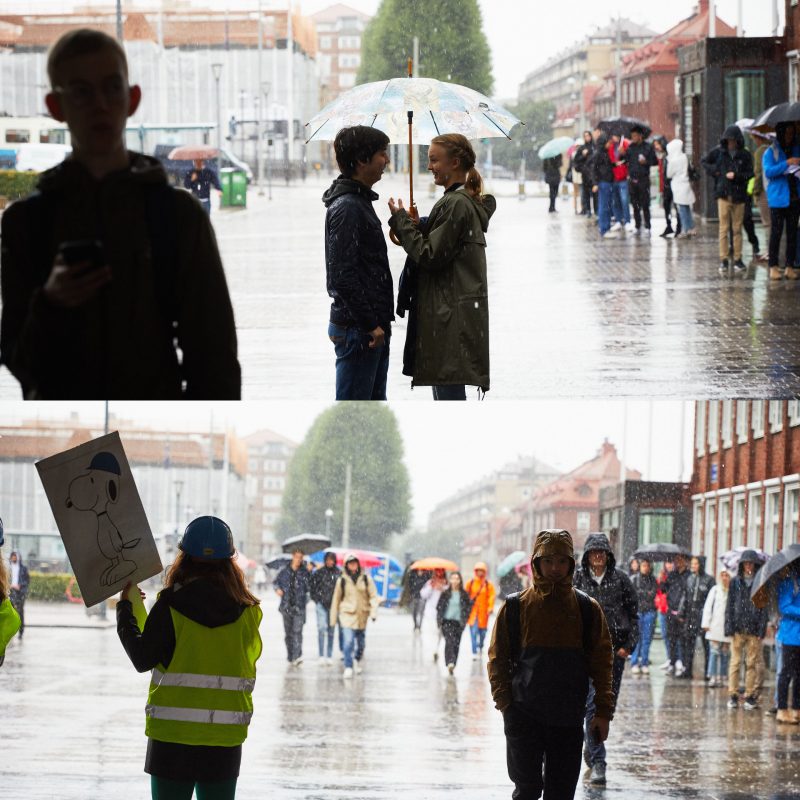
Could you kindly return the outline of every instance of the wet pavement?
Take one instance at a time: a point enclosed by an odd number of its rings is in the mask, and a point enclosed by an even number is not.
[[[286,665],[276,599],[265,600],[264,649],[254,696],[255,712],[244,754],[238,797],[290,800],[383,800],[407,796],[425,800],[508,800],[512,791],[506,776],[502,722],[491,701],[483,663],[470,660],[467,635],[462,642],[461,660],[452,679],[432,658],[433,646],[427,635],[414,637],[408,615],[385,609],[368,632],[363,674],[345,682],[339,665],[322,667],[316,660],[316,628],[312,609],[305,635],[306,662],[298,669]],[[86,616],[80,607],[55,616],[45,607],[28,604],[30,627],[23,642],[12,642],[0,675],[0,705],[3,721],[1,774],[7,788],[13,780],[14,797],[36,800],[124,797],[128,800],[148,799],[150,782],[142,770],[145,747],[143,711],[149,676],[134,673],[113,630],[61,627]],[[800,800],[800,730],[777,725],[762,712],[727,711],[725,691],[707,689],[701,680],[688,683],[667,679],[657,668],[650,677],[625,675],[619,710],[611,731],[607,788],[597,790],[580,783],[577,799],[627,798],[634,800]],[[657,640],[653,659],[657,663],[663,653]]]
[[[600,397],[615,398],[777,397],[800,394],[800,285],[768,281],[765,268],[758,268],[752,280],[721,280],[717,273],[717,226],[700,224],[701,235],[695,240],[636,239],[600,241],[595,226],[572,214],[571,200],[561,200],[558,215],[548,215],[544,198],[517,199],[515,182],[496,182],[499,208],[491,223],[488,239],[490,290],[492,388],[489,399]],[[327,335],[328,301],[325,289],[323,228],[325,210],[319,198],[330,181],[326,175],[294,187],[274,186],[272,202],[251,191],[247,210],[214,211],[213,218],[225,262],[238,322],[245,399],[333,399],[334,357]],[[394,328],[388,392],[390,400],[429,399],[429,389],[412,390],[400,369],[406,322],[400,319]],[[407,197],[407,186],[399,176],[388,176],[376,186],[382,198],[375,206],[382,219],[387,219],[386,201],[390,195]],[[15,382],[4,368],[0,372],[0,400],[19,397]],[[417,186],[417,202],[423,215],[432,206],[426,179]],[[395,285],[404,261],[402,249],[389,245]],[[663,230],[663,215],[654,212],[654,234]],[[763,251],[767,243],[763,229],[758,229]]]

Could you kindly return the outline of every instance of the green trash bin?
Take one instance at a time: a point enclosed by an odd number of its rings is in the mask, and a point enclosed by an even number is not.
[[[224,168],[220,170],[220,181],[222,189],[221,207],[246,207],[247,191],[247,177],[244,171],[233,168]]]

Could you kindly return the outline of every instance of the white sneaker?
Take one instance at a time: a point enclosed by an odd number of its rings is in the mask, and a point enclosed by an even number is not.
[[[602,238],[607,239],[614,239],[619,238],[617,230],[613,228],[604,233]]]
[[[634,232],[636,229],[635,224],[631,222],[631,223],[626,224],[625,229],[628,232]]]
[[[363,668],[360,663],[360,662],[356,661],[354,667],[355,674],[360,674],[363,672]]]
[[[345,668],[343,674],[343,678],[348,679],[353,677],[353,669],[351,668]]]
[[[659,666],[659,669],[666,671],[670,669],[671,665],[671,664],[670,660],[666,660],[663,664]]]
[[[637,675],[641,673],[641,669],[638,665],[634,665],[631,669],[631,673]]]
[[[617,222],[616,222],[611,226],[610,230],[613,231],[619,231],[623,228],[622,227],[621,223]]]
[[[642,674],[647,675],[649,674],[650,670],[649,671],[649,666],[642,666],[641,669]]]
[[[301,656],[297,658],[292,662],[295,667],[300,666],[303,662],[303,657]]]
[[[451,675],[454,673],[455,665],[453,664],[448,664],[447,667],[448,670]]]
[[[675,663],[675,673],[676,675],[681,674],[683,674],[685,670],[684,667],[683,663],[679,658]]]

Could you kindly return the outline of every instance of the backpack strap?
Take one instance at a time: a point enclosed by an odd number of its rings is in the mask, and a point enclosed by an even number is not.
[[[509,595],[506,599],[505,606],[505,612],[509,649],[510,669],[512,676],[517,668],[521,655],[521,633],[520,610],[520,592]]]
[[[593,621],[593,608],[591,599],[588,594],[576,588],[574,590],[579,607],[582,623],[582,646],[585,654],[588,658],[591,648]]]

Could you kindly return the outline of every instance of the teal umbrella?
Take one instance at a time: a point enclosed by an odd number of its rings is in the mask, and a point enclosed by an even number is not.
[[[520,550],[512,553],[502,560],[497,569],[497,575],[502,578],[513,570],[520,563],[527,560],[528,556],[526,552]]]
[[[566,152],[574,143],[573,138],[565,136],[550,140],[539,149],[538,153],[539,159],[546,159],[561,155]]]

